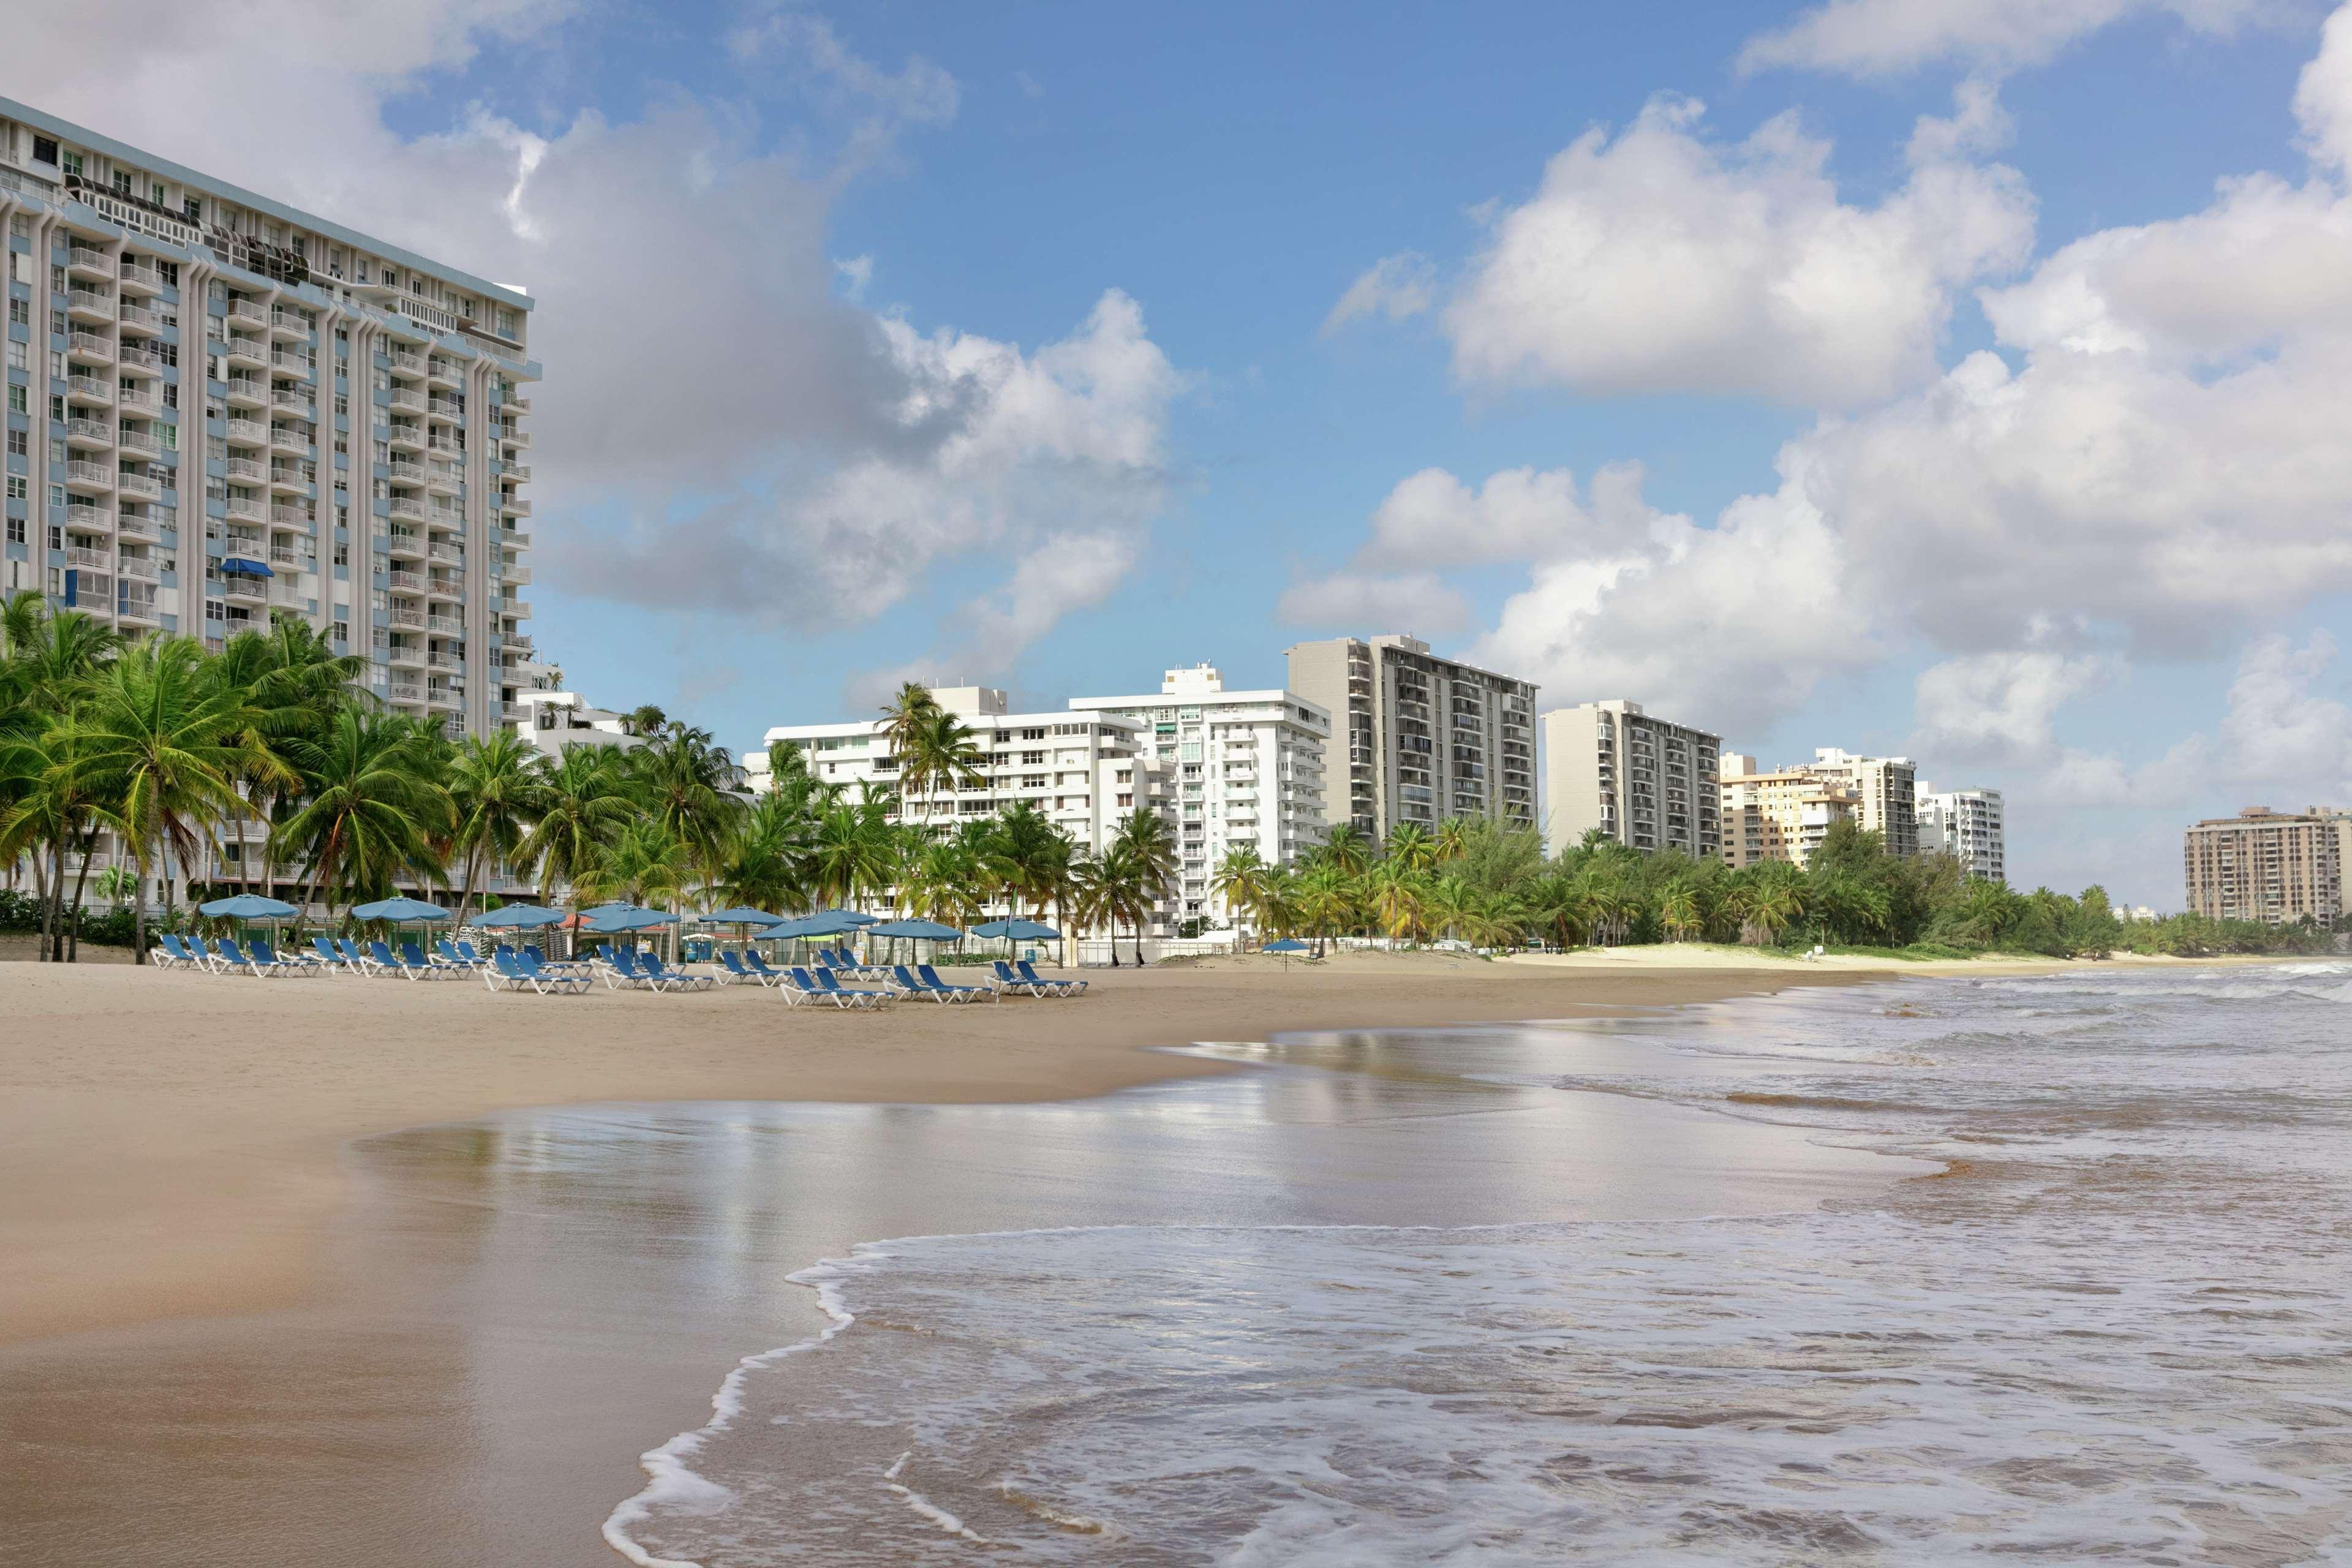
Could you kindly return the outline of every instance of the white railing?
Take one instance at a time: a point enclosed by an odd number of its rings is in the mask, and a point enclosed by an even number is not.
[[[111,488],[115,481],[116,470],[110,465],[82,460],[69,460],[66,467],[68,481],[99,485]]]
[[[119,445],[126,448],[161,456],[165,449],[161,438],[150,433],[124,430],[119,433]]]
[[[270,521],[275,525],[307,530],[311,524],[313,520],[298,507],[273,506],[270,512]]]
[[[113,296],[92,289],[79,289],[68,291],[68,310],[89,310],[111,315],[117,309],[117,301]]]
[[[396,499],[389,502],[388,512],[390,516],[421,522],[426,520],[427,510],[423,503],[413,500]]]
[[[269,321],[268,311],[259,304],[249,300],[238,300],[231,303],[227,310],[227,320],[247,321],[261,326],[267,326]]]
[[[105,422],[85,418],[76,418],[69,421],[68,426],[69,437],[94,440],[111,446],[116,440],[115,427]]]
[[[112,403],[116,390],[112,384],[100,378],[85,375],[75,375],[70,378],[69,390],[72,395],[102,403]]]
[[[119,559],[119,569],[122,574],[143,579],[155,579],[159,574],[156,563],[150,558],[124,556]]]
[[[68,335],[68,353],[106,361],[115,358],[116,347],[110,341],[91,332],[76,331]]]

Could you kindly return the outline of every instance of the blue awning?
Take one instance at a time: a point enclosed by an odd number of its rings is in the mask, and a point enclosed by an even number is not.
[[[223,575],[241,575],[266,578],[274,577],[274,572],[268,564],[258,560],[244,558],[232,553],[224,559],[222,568]]]

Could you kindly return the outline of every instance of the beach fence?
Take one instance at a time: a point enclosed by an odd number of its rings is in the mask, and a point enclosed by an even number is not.
[[[1224,932],[1198,938],[1142,938],[1141,952],[1145,963],[1157,963],[1166,958],[1204,956],[1229,953],[1234,951],[1236,939],[1233,932]],[[1088,936],[1075,942],[1079,967],[1108,967],[1112,963],[1113,940]],[[1138,949],[1134,938],[1119,938],[1115,944],[1119,965],[1132,964]]]

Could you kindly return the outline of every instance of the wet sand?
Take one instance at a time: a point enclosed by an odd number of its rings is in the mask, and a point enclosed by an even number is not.
[[[456,983],[256,980],[82,967],[0,967],[0,1265],[12,1283],[0,1296],[0,1561],[152,1563],[280,1561],[600,1563],[599,1510],[633,1489],[635,1453],[698,1419],[719,1374],[807,1310],[782,1279],[823,1252],[911,1228],[1000,1229],[1099,1200],[1115,1215],[1124,1157],[1118,1144],[993,1142],[989,1122],[888,1108],[1061,1101],[1234,1071],[1229,1061],[1138,1048],[1297,1032],[1611,1015],[1870,976],[1767,970],[1570,972],[1427,957],[1304,967],[1095,972],[1087,998],[958,1008],[905,1005],[879,1018],[793,1009],[750,986],[689,996],[513,997]],[[836,1102],[860,1121],[854,1162],[817,1166],[783,1218],[763,1187],[733,1216],[700,1185],[595,1169],[593,1203],[515,1188],[552,1115],[520,1108],[619,1105],[570,1129],[617,1115],[636,1140],[668,1102],[746,1102],[752,1121],[784,1102]],[[1606,1173],[1640,1166],[1645,1111],[1587,1096],[1568,1189],[1592,1188],[1595,1215],[1636,1205]],[[1817,1202],[1832,1159],[1808,1157],[1801,1172],[1741,1201]],[[1673,1203],[1701,1213],[1738,1161],[1683,1171]],[[1323,1172],[1334,1205],[1364,1203],[1371,1171]],[[901,1162],[873,1138],[923,1129]]]

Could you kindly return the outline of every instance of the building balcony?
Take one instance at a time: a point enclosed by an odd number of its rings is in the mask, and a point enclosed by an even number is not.
[[[423,501],[410,499],[399,498],[388,502],[388,515],[393,518],[422,523],[427,520],[428,510]]]
[[[160,539],[161,530],[158,521],[150,515],[125,512],[115,520],[116,531],[121,538],[129,541],[152,542]]]
[[[225,596],[233,602],[247,603],[266,603],[268,597],[268,580],[240,574],[224,577],[223,584]]]
[[[270,328],[273,336],[285,339],[308,339],[312,328],[298,311],[283,307],[274,307],[270,313]]]
[[[388,700],[394,702],[419,705],[424,701],[424,689],[416,683],[394,681],[388,686]]]
[[[429,544],[428,552],[432,559],[449,563],[462,567],[466,559],[463,551],[456,545],[436,542]]]
[[[421,609],[395,605],[387,613],[386,617],[389,625],[423,629],[425,624],[425,614]]]
[[[426,373],[426,355],[412,351],[394,348],[386,354],[390,369],[395,374],[421,379]]]
[[[426,701],[429,706],[439,708],[457,708],[462,706],[463,699],[462,694],[444,688],[429,688]]]
[[[428,597],[446,601],[462,603],[465,595],[465,585],[462,578],[437,574],[428,577],[425,592]]]
[[[157,578],[159,570],[156,561],[146,557],[122,556],[118,561],[118,574],[122,576],[151,581]]]
[[[383,546],[387,554],[394,558],[421,560],[425,557],[425,548],[421,536],[414,534],[393,533]]]
[[[226,477],[233,480],[255,484],[264,484],[268,477],[268,468],[265,463],[251,458],[231,458],[226,461]]]
[[[269,362],[269,345],[265,338],[231,336],[221,346],[221,352],[231,364],[257,368],[266,367]]]
[[[315,361],[308,353],[283,350],[274,350],[270,356],[270,363],[275,373],[305,380],[314,379],[316,372]]]
[[[143,595],[121,594],[117,601],[117,617],[119,621],[145,626],[161,625],[157,597],[151,592]]]
[[[67,313],[72,321],[100,324],[113,323],[116,320],[120,303],[112,294],[90,289],[73,289],[68,295]]]
[[[527,518],[533,514],[531,503],[528,500],[511,494],[501,496],[499,506],[501,512],[508,516]]]
[[[501,477],[517,483],[529,483],[531,478],[531,470],[529,466],[519,464],[505,464],[501,469]]]
[[[67,352],[69,359],[102,363],[113,363],[117,353],[117,346],[111,340],[90,331],[76,331],[68,335]]]
[[[276,450],[307,457],[312,448],[312,438],[305,427],[293,424],[280,424],[272,426],[269,436],[269,445]]]
[[[113,384],[102,378],[85,374],[70,376],[68,386],[67,396],[69,403],[88,406],[110,406],[115,402],[116,389]]]
[[[121,346],[115,357],[121,374],[143,379],[159,379],[165,374],[166,364],[161,355],[144,347],[133,344]]]
[[[164,286],[160,270],[155,266],[139,261],[127,255],[121,258],[116,277],[118,286],[122,293],[131,295],[152,296],[160,293]]]
[[[269,477],[271,490],[280,493],[300,494],[310,488],[310,482],[299,469],[289,467],[272,467]]]
[[[313,519],[304,510],[294,506],[274,505],[270,512],[270,522],[276,528],[307,531],[313,526]]]
[[[497,438],[509,447],[527,448],[531,445],[530,432],[511,426],[506,426],[499,430]]]
[[[383,437],[393,450],[416,451],[425,449],[426,444],[422,427],[413,425],[394,424],[383,432]]]
[[[462,488],[462,477],[446,465],[436,464],[427,470],[425,484],[436,495],[455,496]]]
[[[388,478],[391,483],[421,487],[425,482],[426,471],[423,464],[411,458],[395,458],[387,466]]]
[[[436,356],[428,361],[425,373],[429,385],[456,390],[462,385],[462,370],[452,362]]]
[[[121,389],[117,396],[117,405],[123,414],[152,417],[160,416],[162,409],[159,395],[153,387]]]
[[[233,406],[257,407],[267,405],[269,393],[264,384],[257,378],[250,376],[231,376],[226,383],[226,402]]]
[[[505,618],[526,620],[531,617],[531,608],[530,603],[518,597],[496,602],[494,605],[495,613]]]
[[[106,421],[89,418],[74,418],[68,421],[66,439],[69,447],[77,448],[110,449],[116,443],[116,426]]]
[[[425,619],[425,629],[432,634],[447,637],[456,637],[464,635],[464,626],[462,620],[454,616],[428,613]]]
[[[229,321],[248,323],[257,328],[267,329],[269,321],[268,310],[259,303],[252,300],[240,300],[229,303],[226,311],[226,318]]]
[[[69,459],[65,466],[63,481],[68,489],[99,493],[111,493],[116,487],[117,470],[111,464],[79,459]]]
[[[159,457],[166,450],[160,437],[150,432],[123,429],[119,433],[118,445],[127,450],[144,453]]]
[[[103,533],[113,530],[116,521],[114,514],[104,507],[83,500],[71,503],[67,507],[64,526],[68,530],[94,533]]]
[[[455,655],[445,652],[432,652],[427,654],[426,660],[428,667],[462,673],[464,661]]]
[[[315,422],[317,405],[308,393],[296,388],[281,387],[274,390],[271,395],[271,403],[275,407],[293,412],[304,419]]]
[[[391,590],[410,593],[422,592],[424,585],[424,575],[417,573],[396,570],[388,573],[388,583]]]
[[[425,411],[429,420],[451,424],[462,423],[464,416],[463,405],[455,400],[437,396],[427,399]]]
[[[259,498],[232,497],[226,502],[227,517],[233,521],[258,525],[266,521],[268,514],[267,505]]]

